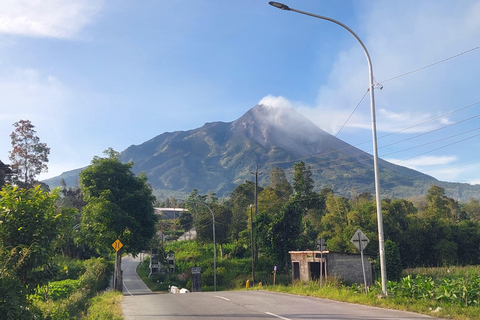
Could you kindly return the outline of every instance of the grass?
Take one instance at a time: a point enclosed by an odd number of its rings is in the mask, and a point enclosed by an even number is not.
[[[445,267],[425,267],[406,269],[403,270],[402,275],[403,277],[416,275],[429,276],[433,278],[455,278],[462,277],[469,278],[474,275],[480,275],[480,266],[447,266]]]
[[[101,294],[90,300],[86,315],[83,319],[100,320],[123,320],[121,302],[123,298],[123,294],[119,292],[110,291],[105,293]]]
[[[345,302],[399,310],[409,311],[446,319],[467,320],[479,319],[480,311],[480,306],[461,306],[457,304],[447,303],[433,299],[415,299],[390,295],[385,298],[380,296],[381,290],[381,286],[377,284],[371,288],[369,294],[365,294],[363,290],[357,290],[355,286],[350,287],[344,286],[338,281],[329,281],[321,289],[318,282],[301,283],[297,282],[287,286],[283,285],[275,286],[263,286],[264,290],[316,297]]]

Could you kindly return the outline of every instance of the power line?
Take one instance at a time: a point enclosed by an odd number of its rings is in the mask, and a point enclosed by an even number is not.
[[[469,166],[475,164],[480,163],[480,160],[479,160],[477,161],[476,161],[460,165],[452,167],[445,168],[431,171],[427,171],[427,173],[438,172],[454,169],[462,167]]]
[[[480,114],[479,114],[448,125],[422,133],[412,137],[386,145],[381,146],[377,149],[380,149],[388,147],[410,140],[432,133],[441,130],[460,124],[478,117],[480,117]],[[338,149],[326,152],[323,152],[319,154],[303,158],[293,159],[295,160],[272,162],[268,162],[264,164],[264,166],[269,165],[285,163],[290,163],[298,161],[306,160],[314,158],[320,158],[327,155],[344,150],[348,149],[355,148],[355,146],[350,146]],[[346,155],[334,160],[337,161],[350,158],[357,155],[361,155],[365,153],[371,152],[372,150],[363,151],[356,149],[360,151],[354,154]],[[328,163],[332,160],[326,160],[319,163],[315,163],[315,165],[319,165]],[[443,139],[447,139],[459,135],[450,136]],[[344,165],[350,163],[350,162],[341,164]],[[466,133],[472,131],[472,130],[465,132]],[[430,122],[426,121],[422,123]]]
[[[437,150],[445,148],[452,145],[457,144],[464,141],[471,139],[480,135],[480,134],[479,134],[472,136],[455,142],[430,150],[414,156],[404,159],[398,161],[397,163],[405,161],[421,156],[425,154],[430,153]]]
[[[480,48],[480,46],[478,46],[473,48],[455,55],[444,59],[425,66],[408,72],[379,82],[379,83],[383,83],[400,78],[420,71],[436,65],[447,61],[458,57],[467,53],[471,52]]]
[[[400,150],[386,154],[382,155],[385,156],[389,155],[406,151],[420,147],[421,147],[434,143],[442,141],[455,137],[468,133],[472,132],[473,131],[480,130],[480,128],[474,128],[476,129],[469,130],[465,132],[460,133],[452,136],[444,137],[444,138],[429,142],[419,145],[414,146],[406,149]],[[479,136],[477,135],[476,135],[472,137]]]

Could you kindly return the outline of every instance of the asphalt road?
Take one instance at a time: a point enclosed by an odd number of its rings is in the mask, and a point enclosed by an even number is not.
[[[140,262],[140,258],[138,257],[134,259],[132,256],[126,256],[122,258],[123,282],[123,291],[124,295],[132,296],[135,295],[139,295],[152,294],[153,292],[145,285],[136,272],[136,268]]]
[[[143,319],[154,320],[174,320],[213,319],[217,320],[238,319],[271,319],[296,320],[317,319],[328,320],[344,320],[363,319],[368,320],[435,319],[431,317],[414,313],[384,309],[340,302],[323,299],[262,291],[232,291],[177,294],[154,294],[143,284],[136,274],[135,268],[139,261],[127,256],[122,262],[124,273],[124,298],[122,302],[123,313],[125,320]]]

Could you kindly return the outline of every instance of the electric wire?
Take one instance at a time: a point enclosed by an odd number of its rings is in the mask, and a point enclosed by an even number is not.
[[[445,126],[428,131],[406,139],[378,147],[379,150],[390,146],[399,144],[406,141],[421,137],[434,132],[441,130],[446,129],[473,119],[480,117],[480,115],[476,115],[454,123],[449,124]],[[273,162],[269,162],[264,164],[264,166],[269,165],[275,164],[290,163],[298,161],[306,160],[314,158],[318,158],[337,152],[344,150],[349,149],[355,148],[355,146],[349,146],[347,147],[338,149],[303,158],[293,159],[295,160]],[[372,150],[363,151],[356,149],[360,151],[359,152],[334,159],[337,161],[350,158],[357,155],[362,155],[366,152],[367,153],[372,152]],[[326,160],[322,162],[315,163],[316,166],[331,162],[331,160]],[[454,136],[450,136],[443,139],[447,139]],[[381,156],[389,155],[385,154]],[[422,123],[429,122],[427,121]],[[470,131],[464,132],[466,133]]]
[[[433,63],[417,69],[398,75],[379,82],[380,83],[384,83],[390,81],[409,75],[423,70],[436,65],[447,61],[458,57],[465,54],[476,50],[480,48],[480,46],[478,46],[473,48],[457,54],[439,61]]]

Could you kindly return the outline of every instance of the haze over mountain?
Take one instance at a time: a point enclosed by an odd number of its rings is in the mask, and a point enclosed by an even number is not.
[[[253,181],[252,172],[257,164],[261,173],[259,177],[259,186],[267,185],[270,171],[276,166],[285,170],[287,179],[291,180],[294,162],[304,161],[311,168],[317,191],[327,187],[332,188],[338,195],[351,196],[353,191],[358,194],[365,192],[374,193],[373,157],[324,131],[293,109],[256,105],[240,118],[232,122],[213,122],[192,130],[163,133],[139,145],[132,145],[122,152],[119,159],[123,162],[134,161],[134,173],[145,172],[157,196],[165,197],[174,195],[180,199],[196,188],[203,194],[213,192],[220,196],[228,196],[235,187],[247,180]],[[457,183],[441,182],[430,176],[380,159],[379,164],[381,193],[382,197],[403,198],[425,194],[432,184],[443,186],[448,196],[466,201],[471,197],[479,198],[480,186]],[[81,169],[77,169],[45,181],[50,186],[57,186],[62,177],[68,185],[73,185]]]

